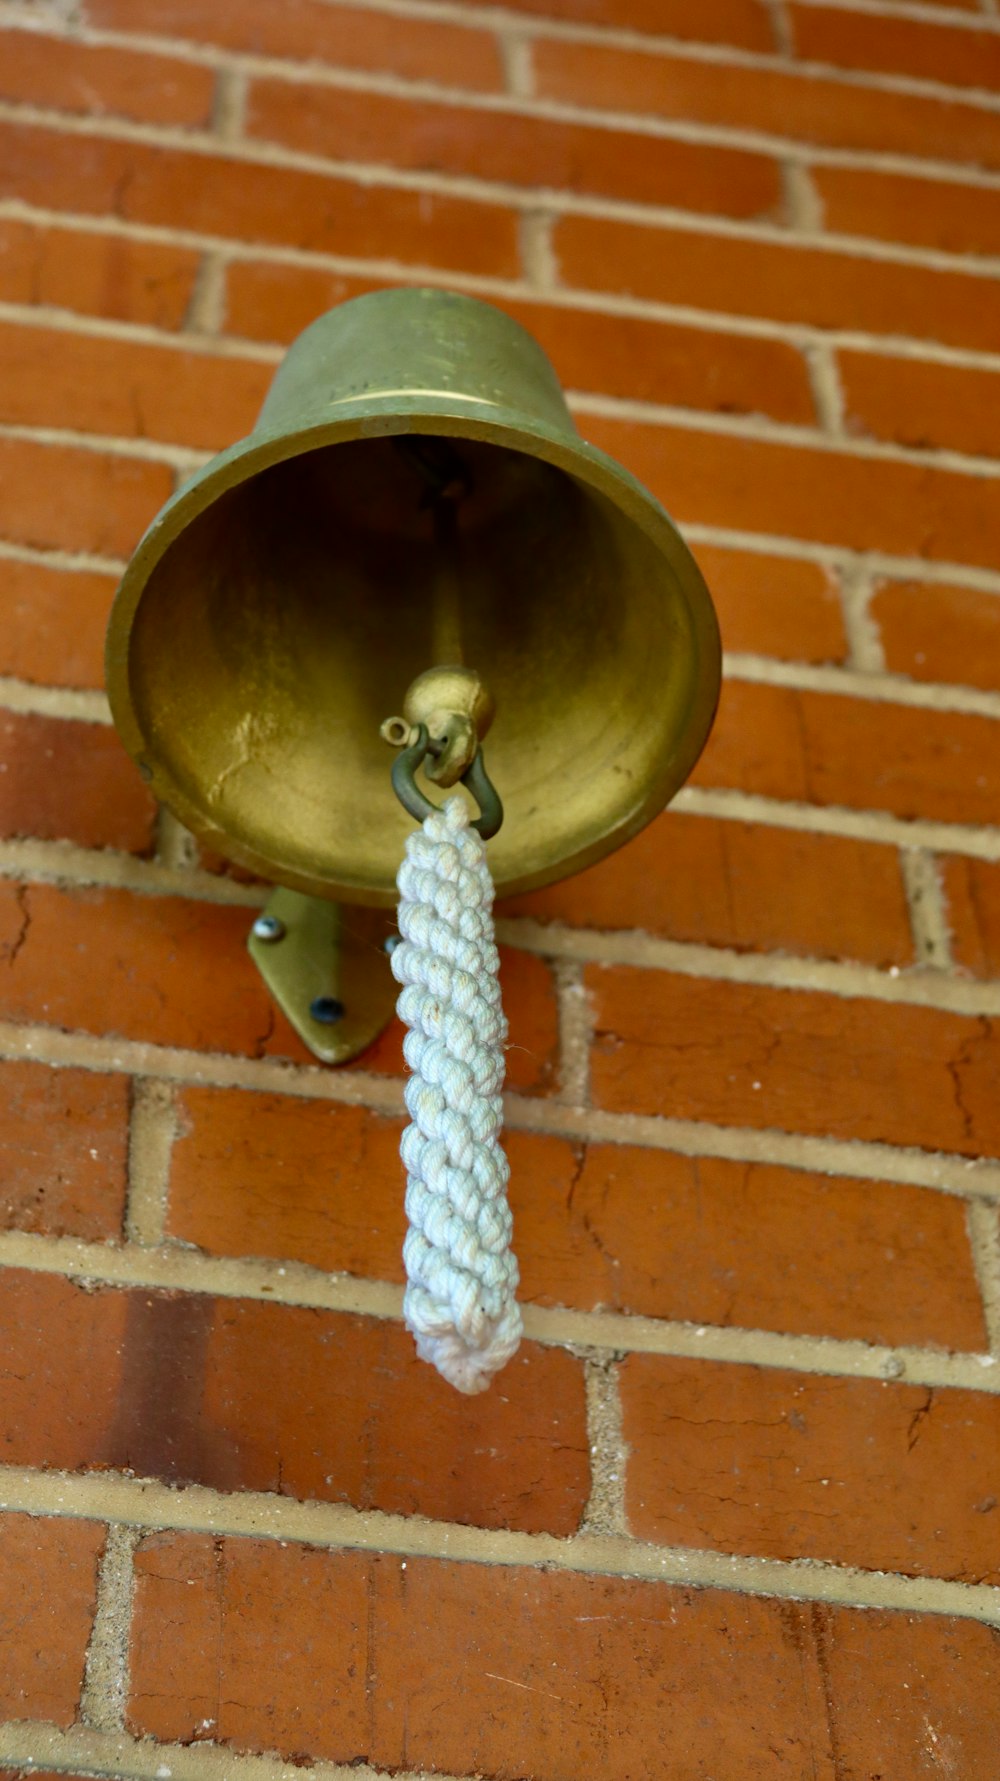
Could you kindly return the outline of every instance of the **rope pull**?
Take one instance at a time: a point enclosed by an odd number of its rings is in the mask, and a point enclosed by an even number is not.
[[[427,800],[421,826],[408,836],[398,875],[400,940],[391,954],[391,969],[402,986],[396,1008],[407,1029],[403,1053],[410,1072],[404,1096],[412,1122],[401,1136],[401,1155],[407,1172],[404,1317],[421,1355],[461,1392],[480,1393],[518,1348],[523,1326],[515,1296],[520,1276],[511,1246],[512,1220],[506,1194],[510,1168],[500,1142],[506,1023],[502,1008],[492,910],[494,891],[483,838],[462,796],[451,796],[439,810]]]

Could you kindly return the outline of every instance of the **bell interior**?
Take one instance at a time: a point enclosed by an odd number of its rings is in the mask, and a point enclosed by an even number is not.
[[[461,469],[450,540],[443,543],[430,484],[405,441],[383,437],[322,446],[262,470],[219,497],[168,546],[144,589],[130,636],[131,697],[158,791],[203,838],[263,875],[311,891],[375,902],[390,900],[404,837],[413,826],[390,789],[391,750],[378,734],[383,719],[400,711],[407,686],[447,651],[455,659],[455,616],[462,660],[482,675],[496,699],[496,717],[485,743],[486,767],[506,806],[505,824],[489,848],[495,881],[508,890],[542,882],[605,852],[670,796],[683,773],[670,774],[695,695],[694,641],[688,604],[661,547],[604,494],[537,457],[479,440],[448,439]],[[441,803],[441,790],[424,781],[429,796]]]

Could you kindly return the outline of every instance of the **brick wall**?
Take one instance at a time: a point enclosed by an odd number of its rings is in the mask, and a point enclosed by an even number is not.
[[[0,0],[0,1158],[0,1771],[258,1781],[392,1771],[539,1781],[993,1779],[1000,1656],[1000,1110],[994,1018],[1000,1011],[1000,19],[995,0],[856,0],[463,0]],[[210,867],[150,801],[108,726],[99,652],[121,563],[178,478],[249,427],[283,345],[324,306],[372,287],[411,280],[484,294],[527,322],[554,357],[584,432],[643,476],[683,524],[718,598],[728,655],[720,722],[692,784],[643,836],[607,863],[503,911],[514,1201],[529,1339],[486,1398],[462,1400],[413,1358],[400,1314],[399,1030],[339,1073],[316,1068],[269,1004],[243,949],[259,888]]]

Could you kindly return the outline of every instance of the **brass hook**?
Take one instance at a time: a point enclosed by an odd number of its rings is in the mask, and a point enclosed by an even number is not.
[[[426,725],[418,724],[412,741],[400,750],[391,768],[391,777],[394,790],[407,812],[419,822],[439,810],[416,785],[414,775],[429,754],[433,755],[444,746],[444,742],[432,743]],[[503,805],[487,774],[481,748],[477,748],[471,763],[461,777],[461,783],[467,786],[478,804],[481,814],[471,825],[486,842],[498,832],[503,820]]]

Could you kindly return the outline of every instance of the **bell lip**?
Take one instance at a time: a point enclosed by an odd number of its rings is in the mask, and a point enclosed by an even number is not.
[[[201,841],[262,878],[310,894],[379,908],[392,905],[396,889],[296,872],[237,842],[186,795],[159,759],[153,767],[144,758],[148,747],[131,695],[128,667],[132,623],[152,573],[181,532],[223,494],[267,468],[325,446],[404,433],[438,433],[446,422],[448,436],[472,438],[536,456],[606,495],[661,548],[684,594],[692,623],[694,668],[687,721],[678,744],[642,797],[617,823],[571,854],[516,879],[497,881],[497,897],[517,896],[575,874],[624,845],[660,814],[688,779],[708,740],[721,690],[722,647],[717,617],[708,588],[693,556],[667,510],[622,464],[578,434],[571,420],[566,429],[550,427],[481,398],[461,398],[452,393],[406,390],[344,400],[335,419],[293,431],[257,429],[211,459],[174,493],[148,527],[125,570],[111,608],[105,654],[106,687],[112,718],[124,745],[154,792]]]

